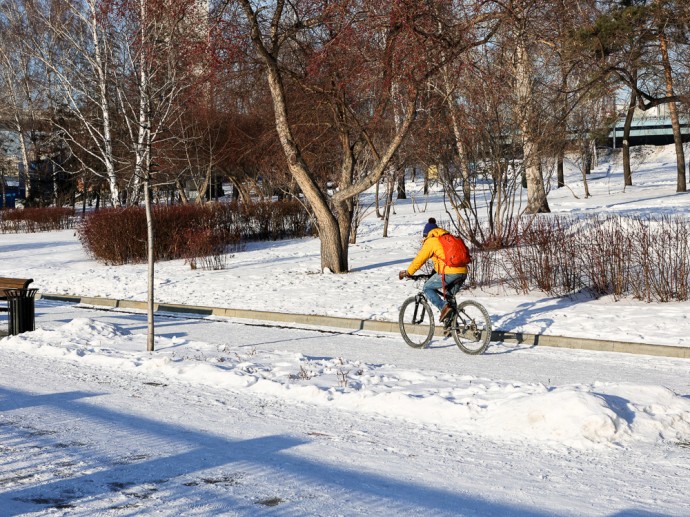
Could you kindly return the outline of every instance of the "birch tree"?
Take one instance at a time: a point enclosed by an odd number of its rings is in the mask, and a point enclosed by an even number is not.
[[[523,153],[523,160],[522,165],[527,188],[527,203],[526,212],[532,214],[550,212],[547,197],[542,170],[542,151],[538,128],[539,122],[535,107],[536,103],[534,85],[534,57],[531,52],[532,47],[531,42],[532,35],[529,20],[530,13],[520,3],[516,2],[513,34],[515,39],[513,70],[514,76],[516,117],[518,121]]]
[[[170,137],[168,131],[184,113],[184,95],[193,95],[194,87],[199,81],[199,63],[206,58],[206,40],[201,41],[197,27],[204,22],[198,17],[208,15],[199,6],[198,0],[122,0],[113,12],[118,16],[115,25],[121,33],[121,49],[125,65],[120,71],[117,94],[129,141],[129,148],[134,157],[133,175],[129,195],[134,204],[143,196],[147,225],[147,260],[148,264],[147,285],[147,350],[153,351],[155,334],[154,319],[155,260],[154,245],[155,235],[152,190],[156,185],[157,168],[153,158],[155,147],[163,140]]]
[[[32,196],[32,188],[30,174],[30,150],[27,141],[27,134],[35,128],[37,118],[34,91],[31,85],[33,81],[30,55],[24,51],[22,43],[22,35],[29,33],[26,12],[19,1],[3,0],[0,4],[0,72],[3,76],[6,97],[7,113],[6,121],[10,130],[15,134],[20,147],[20,153],[21,175],[25,185],[25,200],[30,203]]]
[[[55,103],[60,107],[61,116],[53,119],[55,125],[72,149],[72,153],[79,163],[79,168],[106,180],[111,204],[117,207],[121,204],[120,184],[123,180],[118,176],[117,161],[113,149],[113,112],[116,108],[114,101],[114,71],[117,67],[114,41],[108,27],[108,5],[100,0],[84,0],[77,2],[66,0],[52,0],[45,4],[33,3],[27,13],[31,22],[31,29],[26,36],[25,45],[28,51],[38,58],[50,76],[53,87],[50,91]]]

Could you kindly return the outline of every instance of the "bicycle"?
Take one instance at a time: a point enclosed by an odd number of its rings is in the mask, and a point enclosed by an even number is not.
[[[455,295],[453,283],[446,286],[445,296],[441,289],[437,290],[449,305],[451,310],[448,316],[444,321],[444,337],[452,336],[459,349],[470,355],[478,355],[484,352],[488,346],[491,336],[491,321],[488,311],[480,304],[472,300],[465,300],[458,304]],[[408,345],[414,348],[426,348],[430,343],[435,332],[436,325],[431,307],[424,294],[421,290],[420,292],[404,301],[399,314],[399,327],[403,338]],[[427,280],[432,274],[420,274],[408,277],[413,280]]]

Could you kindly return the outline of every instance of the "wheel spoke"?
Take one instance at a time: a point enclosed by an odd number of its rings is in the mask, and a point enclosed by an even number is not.
[[[408,345],[414,348],[425,348],[431,340],[435,329],[435,325],[431,308],[423,297],[411,297],[404,302],[400,310],[399,319],[399,325],[401,334]]]
[[[481,354],[486,350],[491,338],[491,323],[489,315],[485,308],[477,302],[469,300],[458,305],[458,311],[454,318],[452,332],[453,337],[457,345],[463,352],[474,355]]]

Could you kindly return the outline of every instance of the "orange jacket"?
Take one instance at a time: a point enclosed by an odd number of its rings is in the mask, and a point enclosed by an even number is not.
[[[408,274],[412,275],[423,266],[427,260],[432,259],[435,271],[440,274],[453,274],[468,273],[467,267],[448,267],[438,258],[445,259],[445,254],[443,248],[438,238],[439,237],[449,232],[441,228],[435,228],[429,232],[424,241],[421,249],[410,265],[407,270]]]

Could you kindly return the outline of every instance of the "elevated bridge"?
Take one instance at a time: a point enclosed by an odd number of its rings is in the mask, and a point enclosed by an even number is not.
[[[671,117],[666,114],[661,114],[653,116],[637,116],[637,112],[630,128],[630,145],[664,145],[673,143],[673,129],[671,126]],[[623,129],[625,125],[625,117],[620,117],[608,135],[608,142],[611,147],[622,147],[623,143]],[[680,119],[680,131],[683,138],[683,142],[690,142],[690,119],[682,117]]]

